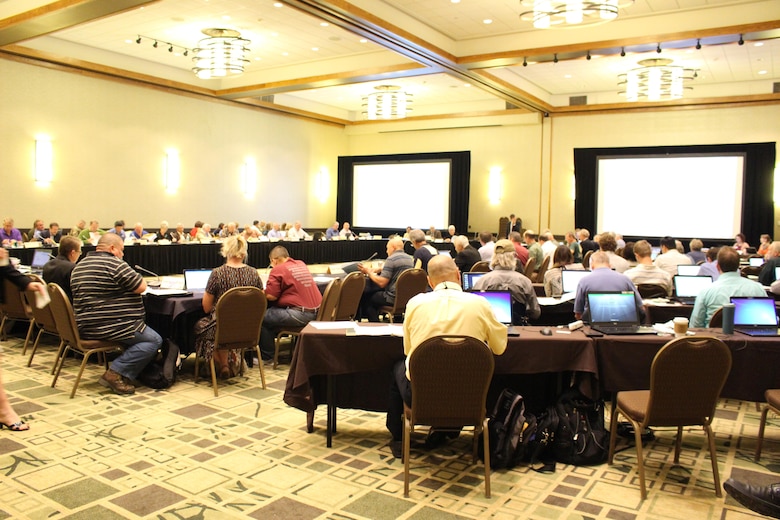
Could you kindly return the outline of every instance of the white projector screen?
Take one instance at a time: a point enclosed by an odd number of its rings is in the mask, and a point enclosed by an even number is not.
[[[597,230],[612,231],[629,236],[654,237],[670,235],[674,237],[720,239],[732,238],[741,231],[742,202],[744,175],[744,155],[609,157],[599,157],[597,169]]]
[[[403,229],[407,226],[426,230],[431,226],[441,229],[447,228],[449,215],[450,183],[451,161],[437,161],[435,162],[406,162],[355,164],[353,170],[353,227],[368,228],[398,228]]]

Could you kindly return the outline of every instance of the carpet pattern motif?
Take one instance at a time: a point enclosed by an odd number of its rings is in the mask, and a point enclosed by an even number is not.
[[[684,436],[680,467],[672,466],[674,431],[658,430],[646,457],[649,498],[640,500],[633,448],[617,453],[614,466],[577,467],[558,465],[555,474],[541,474],[524,467],[492,472],[492,499],[484,498],[483,467],[471,463],[469,433],[432,452],[413,450],[411,497],[403,498],[403,464],[391,457],[383,414],[340,409],[333,449],[325,446],[325,410],[319,408],[312,435],[305,431],[305,414],[282,403],[288,366],[265,367],[269,389],[261,390],[257,367],[220,385],[220,396],[215,398],[208,379],[193,383],[193,359],[186,359],[178,382],[171,389],[156,391],[140,386],[133,396],[116,396],[97,383],[103,367],[89,363],[75,398],[67,398],[77,372],[76,360],[69,359],[54,390],[49,373],[56,348],[51,344],[41,346],[30,368],[21,353],[23,340],[12,337],[2,345],[2,377],[14,408],[32,426],[29,432],[0,431],[0,519],[227,519],[231,518],[360,519],[427,519],[480,518],[509,519],[729,519],[758,518],[726,495],[715,497],[710,463],[701,429],[690,428]],[[760,414],[753,403],[722,399],[714,425],[722,481],[732,475],[765,484],[780,480],[780,419],[770,416],[761,463],[752,462]]]

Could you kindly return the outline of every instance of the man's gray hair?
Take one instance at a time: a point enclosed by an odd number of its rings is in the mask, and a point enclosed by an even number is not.
[[[514,270],[516,267],[517,258],[514,251],[509,251],[501,253],[495,253],[491,260],[491,269],[508,270]]]
[[[456,235],[452,240],[453,245],[457,248],[461,249],[464,248],[469,245],[469,241],[467,237],[463,235]]]
[[[413,230],[409,232],[409,237],[410,241],[417,243],[419,243],[425,241],[425,234],[422,230],[418,229]]]

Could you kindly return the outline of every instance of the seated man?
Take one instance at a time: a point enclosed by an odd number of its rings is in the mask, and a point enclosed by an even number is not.
[[[715,281],[719,278],[720,274],[717,268],[717,255],[720,247],[710,247],[706,253],[705,263],[700,266],[698,273],[699,276],[711,276],[712,280]]]
[[[64,236],[59,243],[58,256],[50,260],[44,265],[42,274],[45,282],[58,284],[65,292],[70,300],[73,301],[70,279],[77,260],[81,256],[82,242],[75,237],[69,236]]]
[[[3,246],[12,246],[18,243],[24,242],[20,230],[14,227],[14,219],[9,217],[8,217],[3,220],[3,225],[0,229],[0,241]]]
[[[99,242],[100,237],[106,233],[105,231],[99,228],[99,224],[97,220],[91,220],[88,227],[80,232],[78,238],[85,244],[89,243],[90,244],[95,245]]]
[[[660,240],[661,252],[654,261],[655,265],[666,271],[672,276],[677,275],[677,265],[693,265],[691,258],[679,252],[676,247],[676,241],[672,237],[666,236]]]
[[[388,240],[386,248],[388,257],[381,269],[373,269],[361,263],[357,266],[361,272],[366,275],[368,279],[360,303],[360,316],[374,322],[379,322],[379,309],[384,306],[391,305],[395,302],[396,284],[399,275],[404,271],[413,267],[413,260],[411,256],[405,253],[403,240],[399,237],[395,237]]]
[[[352,239],[355,238],[355,234],[350,228],[350,223],[348,222],[344,222],[342,228],[339,233],[339,236],[344,237],[348,239]]]
[[[238,225],[235,221],[231,221],[226,224],[219,233],[219,238],[226,238],[240,234],[238,230]]]
[[[654,284],[662,286],[666,289],[667,296],[671,296],[674,287],[672,277],[669,273],[653,264],[651,256],[652,249],[649,243],[645,240],[640,240],[634,244],[633,251],[638,263],[637,266],[627,270],[623,273],[636,285],[643,284]]]
[[[126,348],[111,364],[111,368],[106,371],[100,379],[100,384],[110,388],[117,394],[132,394],[135,390],[133,382],[150,361],[154,359],[162,343],[162,338],[150,327],[145,324],[145,310],[141,294],[148,288],[143,277],[122,260],[124,249],[124,242],[117,234],[107,233],[100,237],[95,251],[90,252],[73,270],[71,277],[75,316],[81,336],[85,339],[116,341]]]
[[[49,224],[49,228],[41,231],[35,239],[42,241],[45,245],[52,245],[60,243],[62,236],[59,226],[57,222],[53,222]]]
[[[303,240],[311,236],[301,227],[301,221],[296,221],[291,229],[287,233],[287,239],[294,239]]]
[[[512,293],[513,311],[512,323],[520,325],[526,323],[527,319],[536,319],[540,316],[541,311],[532,282],[525,275],[515,271],[517,262],[514,245],[508,239],[501,239],[496,244],[493,257],[491,261],[491,272],[485,274],[478,279],[474,287],[476,291],[489,290],[507,290]]]
[[[598,242],[600,250],[606,253],[608,257],[610,266],[611,268],[620,273],[625,272],[630,266],[628,260],[616,254],[617,247],[617,243],[615,235],[611,233],[603,233],[599,236],[599,240]]]
[[[577,241],[574,232],[570,231],[566,233],[565,240],[566,243],[572,252],[573,258],[574,263],[581,263],[583,254],[582,255],[582,250],[580,245]]]
[[[473,265],[481,261],[481,258],[478,250],[471,246],[467,237],[463,235],[458,235],[454,237],[452,242],[456,252],[455,262],[458,268],[462,272],[470,272]]]
[[[522,236],[519,232],[513,231],[509,235],[509,240],[513,243],[515,250],[516,256],[518,260],[518,271],[522,271],[524,268],[529,258],[529,252],[527,248],[522,244]]]
[[[281,229],[281,225],[278,223],[272,223],[272,229],[268,231],[267,236],[270,239],[282,239],[285,237],[285,233]]]
[[[495,247],[494,237],[492,233],[487,231],[479,232],[479,239],[481,246],[478,250],[482,261],[486,261],[488,262],[492,259],[494,247]]]
[[[82,219],[80,219],[74,227],[70,229],[68,234],[75,237],[79,237],[80,233],[86,229],[86,222]]]
[[[39,219],[36,219],[33,224],[33,227],[29,230],[28,235],[28,241],[42,241],[41,234],[46,229],[44,225],[43,220]]]
[[[124,229],[125,224],[123,220],[118,220],[114,222],[114,227],[110,230],[106,231],[109,233],[113,233],[119,236],[122,240],[126,240],[126,233]]]
[[[581,250],[583,257],[587,252],[591,251],[595,252],[599,250],[599,246],[594,240],[590,239],[590,233],[588,229],[582,228],[577,233],[579,238]]]
[[[281,246],[276,246],[271,251],[269,257],[272,267],[266,285],[266,297],[269,303],[262,325],[260,342],[261,352],[264,362],[272,359],[275,351],[274,342],[277,332],[284,327],[300,327],[315,319],[322,300],[322,296],[308,268],[304,262],[290,258],[287,248]]]
[[[429,260],[434,256],[438,254],[438,250],[427,243],[426,237],[423,231],[419,229],[414,229],[409,234],[410,241],[415,251],[413,255],[413,259],[414,267],[426,270]]]
[[[767,286],[771,285],[776,279],[776,267],[780,266],[780,241],[774,241],[768,246],[768,250],[765,256],[766,260],[761,269],[758,276],[758,279],[761,284]]]
[[[727,247],[721,247],[718,252],[717,261],[717,267],[720,273],[718,280],[697,295],[690,320],[690,327],[707,327],[714,313],[726,303],[729,303],[732,296],[748,297],[753,296],[764,297],[766,293],[762,286],[758,283],[742,276],[739,272],[739,253],[734,249]]]
[[[143,227],[142,222],[137,222],[134,227],[133,231],[131,232],[130,236],[134,241],[143,240],[141,239],[148,240],[152,237],[153,233],[147,232]]]
[[[533,258],[535,262],[534,267],[534,271],[538,271],[544,259],[544,254],[537,240],[537,235],[535,231],[531,230],[527,230],[523,236],[527,248],[529,253],[529,260]]]
[[[699,239],[692,239],[689,244],[690,251],[686,254],[691,260],[693,265],[699,264],[704,262],[706,258],[706,254],[702,251],[703,247],[703,242]]]
[[[505,351],[507,342],[507,327],[497,321],[488,302],[476,295],[463,292],[460,285],[460,274],[452,258],[440,254],[429,261],[428,281],[433,291],[416,295],[408,302],[404,324],[404,349],[406,360],[398,361],[394,368],[394,380],[391,386],[386,425],[392,436],[391,451],[395,458],[402,458],[403,404],[411,405],[411,387],[406,361],[416,347],[429,338],[441,335],[465,335],[484,341],[495,354],[500,355]],[[426,444],[433,447],[445,440],[441,433],[432,429]]]
[[[333,240],[338,238],[339,236],[339,222],[335,221],[333,225],[327,229],[326,234],[326,239],[329,240]]]
[[[587,295],[590,292],[627,291],[634,291],[636,303],[640,316],[644,317],[643,301],[632,281],[624,274],[614,271],[610,267],[608,254],[601,250],[592,254],[590,261],[591,274],[582,278],[578,284],[575,298],[574,309],[575,318],[588,322],[590,318]]]

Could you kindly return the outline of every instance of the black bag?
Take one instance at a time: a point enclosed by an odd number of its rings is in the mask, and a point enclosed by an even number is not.
[[[524,432],[527,427],[524,402],[521,395],[510,389],[504,389],[498,399],[488,422],[488,432],[490,447],[490,465],[492,469],[512,468],[522,460],[524,447]],[[484,461],[483,439],[479,439],[479,457]]]
[[[153,359],[142,371],[138,377],[138,381],[149,388],[158,389],[164,389],[172,386],[175,382],[180,365],[179,347],[171,341],[165,341],[161,351],[162,357]]]
[[[558,426],[553,444],[553,448],[556,460],[562,463],[574,465],[590,465],[601,464],[607,460],[609,444],[609,434],[604,425],[603,401],[594,401],[586,397],[575,389],[571,389],[560,396],[556,407],[558,418]]]
[[[555,471],[555,457],[553,446],[559,425],[559,420],[556,406],[550,406],[535,417],[529,414],[527,420],[529,425],[524,435],[523,460],[529,463],[530,467],[536,471],[546,473]]]

